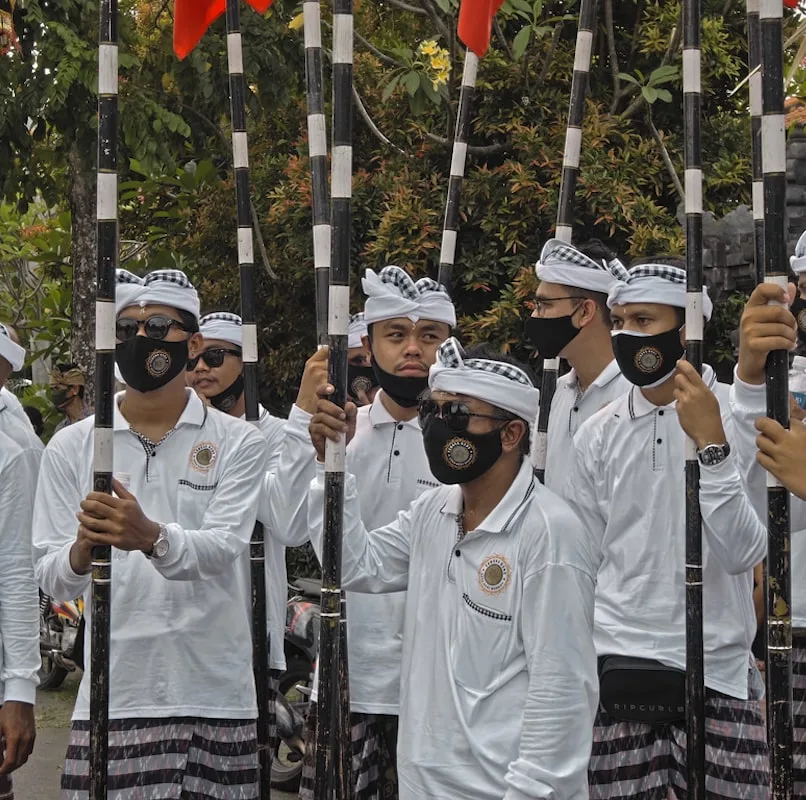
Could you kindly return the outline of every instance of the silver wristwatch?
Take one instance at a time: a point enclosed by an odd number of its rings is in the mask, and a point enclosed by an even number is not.
[[[159,534],[150,552],[144,552],[147,559],[163,559],[167,554],[170,547],[170,543],[167,537],[168,530],[166,525],[159,523]]]
[[[730,445],[726,443],[724,444],[717,444],[709,443],[697,451],[699,462],[705,466],[714,466],[724,461],[728,456],[730,452]]]

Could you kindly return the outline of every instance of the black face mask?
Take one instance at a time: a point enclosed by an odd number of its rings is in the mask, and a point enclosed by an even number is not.
[[[354,400],[358,400],[359,392],[363,392],[367,394],[374,388],[379,385],[375,372],[372,366],[357,365],[348,363],[348,395]]]
[[[403,408],[412,408],[418,405],[418,398],[428,386],[428,377],[402,377],[386,372],[379,367],[373,357],[371,363],[378,384],[390,398]]]
[[[72,398],[68,396],[69,389],[50,389],[50,393],[51,401],[55,408],[60,410],[70,402]]]
[[[615,358],[625,378],[635,386],[650,388],[663,382],[671,376],[675,369],[677,361],[683,356],[685,349],[681,342],[679,329],[675,328],[662,333],[647,336],[623,331],[614,332],[612,340]]]
[[[438,481],[448,485],[469,483],[481,477],[497,462],[502,453],[501,427],[483,434],[476,434],[465,431],[461,433],[452,430],[444,420],[436,416],[427,418],[423,428],[423,441],[431,472]]]
[[[535,347],[540,357],[549,359],[558,357],[560,353],[579,333],[581,329],[574,326],[572,320],[573,314],[559,317],[530,317],[526,320],[525,329],[526,337]]]
[[[243,393],[244,387],[243,375],[241,373],[230,386],[218,394],[209,398],[211,405],[215,408],[225,413],[229,413],[236,404]]]
[[[176,341],[157,340],[139,335],[116,345],[116,360],[125,383],[137,392],[146,393],[163,387],[184,371],[188,360],[188,340]]]

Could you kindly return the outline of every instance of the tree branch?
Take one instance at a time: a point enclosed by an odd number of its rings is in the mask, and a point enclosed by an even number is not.
[[[685,202],[685,193],[670,156],[661,136],[653,121],[652,116],[651,107],[647,106],[646,120],[652,134],[652,136],[659,148],[665,165],[677,192],[681,202]]]
[[[384,144],[393,148],[403,155],[409,158],[409,154],[389,140],[380,130],[369,115],[357,90],[353,85],[352,92],[354,101],[362,118],[376,138]]]
[[[275,281],[279,280],[277,275],[273,270],[270,263],[262,235],[258,214],[251,195],[250,196],[250,210],[255,236],[261,256],[263,265],[270,279]]]
[[[613,18],[613,9],[612,0],[604,0],[605,21],[610,69],[613,86],[613,94],[610,107],[610,115],[615,114],[620,98],[620,80],[618,76],[620,71],[616,47]]]
[[[496,35],[502,47],[507,53],[511,61],[515,61],[514,54],[507,41],[504,35],[499,22],[498,22],[497,18],[494,18],[493,25]]]
[[[359,42],[383,62],[399,68],[407,69],[409,67],[401,62],[384,53],[377,48],[369,41],[356,31],[354,31],[354,35],[357,41]]]
[[[552,61],[562,35],[563,27],[563,21],[556,23],[553,31],[551,40],[540,74],[538,83],[542,84],[546,81],[550,67]]]
[[[483,146],[476,146],[468,145],[467,150],[468,154],[481,157],[486,156],[497,155],[507,151],[511,146],[510,140],[505,141]],[[425,132],[426,138],[435,143],[445,147],[451,146],[452,142],[450,139],[438,136],[429,132]]]
[[[422,0],[425,6],[427,15],[429,16],[432,22],[446,42],[451,41],[451,32],[440,16],[432,0]]]
[[[427,16],[427,12],[423,9],[413,6],[399,0],[383,0],[393,7],[421,16]]]

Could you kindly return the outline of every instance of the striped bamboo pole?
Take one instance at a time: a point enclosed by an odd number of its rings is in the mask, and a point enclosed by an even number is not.
[[[305,0],[303,7],[308,135],[311,172],[314,264],[315,270],[316,324],[319,346],[327,345],[328,311],[328,290],[330,273],[331,241],[330,215],[328,197],[326,122],[323,85],[323,62],[321,36],[320,0]]]
[[[749,101],[751,120],[752,184],[752,210],[754,222],[754,244],[756,275],[756,282],[761,283],[764,279],[764,187],[762,161],[761,126],[762,111],[761,40],[761,32],[759,18],[759,0],[747,0],[747,22],[749,85]]]
[[[767,688],[771,762],[771,795],[774,800],[783,800],[792,796],[793,743],[791,613],[789,492],[768,474],[768,578],[767,601]],[[782,0],[760,0],[759,11],[761,34],[762,92],[762,155],[764,198],[764,255],[765,281],[786,287],[788,280],[788,266],[786,256],[786,145],[785,136],[782,7]],[[767,361],[767,415],[786,427],[789,425],[788,355],[784,350],[771,353]]]
[[[227,47],[232,130],[233,162],[235,177],[238,252],[243,340],[242,353],[246,420],[255,423],[258,419],[258,381],[257,368],[258,354],[256,321],[254,247],[250,202],[250,183],[246,118],[246,85],[243,68],[243,53],[240,23],[240,0],[226,0]],[[250,544],[253,663],[258,709],[257,733],[260,770],[260,799],[267,800],[270,796],[272,754],[269,730],[270,702],[269,677],[269,641],[267,631],[267,607],[265,581],[265,554],[263,525],[256,523]]]
[[[352,796],[352,778],[346,642],[342,628],[341,549],[343,526],[344,479],[346,442],[344,436],[339,443],[327,442],[325,457],[325,499],[323,539],[320,650],[314,796],[319,800],[345,800]],[[335,390],[331,400],[344,407],[347,397],[347,351],[349,316],[349,284],[352,223],[352,120],[353,30],[352,0],[333,0],[333,135],[331,181],[331,267],[328,306],[329,381]]]
[[[96,324],[95,413],[93,472],[93,490],[112,494],[113,464],[115,333],[115,281],[119,254],[118,219],[117,133],[118,121],[118,0],[100,0],[98,110]],[[99,546],[92,549],[92,596],[90,717],[89,800],[107,800],[108,740],[111,574],[111,547]]]
[[[466,168],[468,141],[470,132],[477,72],[479,59],[471,50],[467,48],[465,58],[458,107],[443,228],[438,278],[438,282],[452,292],[452,275],[455,259],[459,225],[461,192]]]
[[[701,0],[683,0],[683,93],[687,294],[686,321],[686,358],[701,374],[703,361],[703,232],[701,118],[702,108],[701,81]],[[703,639],[702,524],[699,497],[700,472],[696,443],[687,438],[685,460],[686,504],[686,543],[685,548],[687,697],[686,702],[687,742],[687,785],[689,800],[705,800],[705,704]]]
[[[574,214],[574,200],[579,169],[585,104],[588,89],[593,41],[593,31],[596,19],[596,0],[581,0],[570,96],[569,110],[556,221],[556,238],[571,243]],[[552,400],[555,393],[560,363],[559,358],[544,359],[540,398],[540,405],[535,437],[535,461],[538,480],[545,482],[548,428]]]

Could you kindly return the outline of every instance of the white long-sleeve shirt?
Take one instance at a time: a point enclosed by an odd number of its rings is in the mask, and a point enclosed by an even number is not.
[[[110,718],[187,717],[250,719],[257,715],[252,667],[250,574],[248,546],[256,517],[257,498],[266,462],[266,442],[250,424],[206,407],[194,392],[187,390],[188,402],[175,428],[153,452],[129,427],[116,403],[114,421],[114,461],[116,475],[127,474],[130,488],[147,518],[166,525],[169,550],[164,558],[149,560],[142,553],[113,550],[111,587]],[[40,584],[48,594],[66,599],[84,594],[87,625],[85,663],[90,666],[91,576],[74,573],[68,556],[77,534],[76,510],[92,488],[93,420],[87,419],[62,429],[46,447],[41,469],[33,523],[35,570]],[[73,718],[88,719],[91,673],[84,672]]]
[[[565,492],[568,476],[573,460],[573,439],[580,426],[595,413],[618,397],[628,392],[631,386],[621,373],[617,363],[614,358],[583,393],[580,389],[577,374],[573,369],[558,379],[555,393],[552,399],[547,436],[547,452],[545,485],[562,496]],[[535,465],[536,448],[532,448],[532,458]]]
[[[31,558],[31,520],[35,488],[28,479],[24,452],[10,437],[0,432],[0,700],[34,704],[41,660],[39,651],[38,596]]]
[[[735,373],[730,395],[731,410],[736,423],[735,448],[740,467],[745,476],[750,499],[760,519],[766,519],[767,511],[766,471],[756,461],[757,450],[756,438],[759,434],[755,427],[755,420],[766,415],[766,388],[764,384],[753,385],[743,382]],[[790,494],[791,531],[792,626],[806,629],[806,588],[803,584],[803,577],[806,573],[806,502]]]
[[[685,434],[680,426],[675,405],[655,406],[636,387],[610,404],[581,427],[575,439],[575,457],[566,497],[602,548],[596,592],[595,638],[597,653],[651,658],[673,667],[685,669]],[[745,492],[732,455],[715,467],[701,466],[700,502],[703,522],[703,562],[705,685],[733,697],[746,699],[749,652],[757,628],[752,599],[753,584],[752,569],[764,556],[766,543]],[[716,383],[713,371],[706,366],[704,377],[720,400],[727,441],[733,441],[726,386]]]
[[[475,800],[580,799],[588,797],[587,771],[598,692],[592,625],[595,560],[579,521],[561,499],[536,481],[531,465],[526,460],[507,494],[477,529],[458,541],[458,517],[463,507],[461,486],[442,487],[425,493],[392,522],[369,533],[363,525],[355,477],[346,475],[343,559],[343,585],[363,592],[406,592],[402,655],[398,769],[400,800],[454,800],[467,797]],[[325,471],[319,464],[308,507],[315,543],[320,549]]]
[[[357,477],[362,522],[369,529],[377,528],[394,520],[397,514],[424,492],[439,485],[430,471],[417,418],[403,422],[396,421],[384,407],[380,390],[372,403],[359,409],[355,436],[347,447],[345,468]],[[377,595],[347,592],[347,630],[350,671],[351,708],[354,712],[380,714],[397,714],[399,706],[401,650],[405,592]],[[315,472],[315,453],[308,433],[309,415],[297,408],[289,417],[291,446],[286,449],[277,480],[283,495],[299,506],[287,516],[296,522],[290,523],[309,532],[307,510],[307,491]],[[301,447],[302,438],[307,438],[307,447]],[[304,490],[299,484],[307,478]],[[316,690],[311,699],[318,699]]]
[[[35,493],[41,459],[44,446],[36,434],[30,421],[17,400],[7,389],[3,388],[0,392],[0,431],[14,441],[23,450],[23,457],[22,462],[27,476],[25,480],[29,483],[31,493]]]

